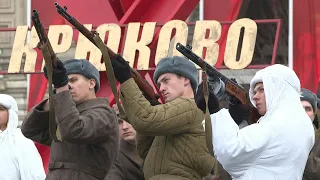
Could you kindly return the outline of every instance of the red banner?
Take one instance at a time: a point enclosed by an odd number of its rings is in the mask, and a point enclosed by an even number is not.
[[[320,1],[316,0],[307,0],[309,1],[301,0],[295,0],[293,6],[293,44],[294,46],[293,51],[293,55],[294,59],[293,61],[294,69],[300,79],[302,87],[309,89],[314,92],[316,92],[318,88],[320,67],[320,9]]]

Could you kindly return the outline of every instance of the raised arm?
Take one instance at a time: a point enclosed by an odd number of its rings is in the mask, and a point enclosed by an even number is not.
[[[89,104],[85,104],[91,108],[80,113],[72,99],[71,95],[69,91],[64,91],[59,93],[54,96],[54,102],[56,117],[56,121],[60,130],[61,136],[63,141],[67,141],[71,143],[80,144],[93,144],[103,142],[109,139],[118,133],[118,122],[116,114],[108,105],[109,103],[107,99],[101,98],[96,99],[93,101],[87,100]]]
[[[31,109],[28,113],[23,122],[21,128],[21,130],[24,136],[38,143],[49,146],[51,145],[52,140],[49,133],[49,112],[44,110],[47,103],[47,100],[45,100],[39,104]]]
[[[168,135],[178,134],[184,132],[197,125],[201,125],[201,122],[195,122],[197,116],[203,116],[202,110],[198,109],[193,99],[179,98],[173,101],[163,104],[152,106],[149,101],[145,98],[132,78],[122,84],[120,89],[124,100],[123,104],[128,117],[130,122],[136,131],[143,135],[155,136]]]

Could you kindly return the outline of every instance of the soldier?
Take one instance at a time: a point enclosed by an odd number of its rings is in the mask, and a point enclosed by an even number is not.
[[[300,99],[303,106],[306,112],[310,118],[313,123],[315,128],[316,128],[317,124],[315,123],[314,122],[316,118],[317,103],[317,99],[318,99],[316,95],[309,90],[307,89],[301,89],[301,95]]]
[[[115,162],[112,166],[105,180],[144,180],[144,177],[142,169],[143,160],[139,157],[136,147],[137,142],[136,137],[137,136],[136,132],[132,126],[132,125],[125,121],[121,119],[120,119],[117,105],[116,104],[112,107],[116,112],[118,116],[119,127],[120,135],[120,147],[117,160]]]
[[[316,139],[315,144],[308,158],[308,159],[303,176],[303,180],[316,180],[320,179],[320,147],[319,134],[319,130],[317,130],[315,136],[316,134]],[[303,106],[310,119],[313,123],[315,129],[316,131],[316,124],[314,123],[316,118],[317,118],[317,101],[318,99],[316,95],[309,90],[307,89],[302,89],[301,91],[301,95],[300,99]]]
[[[302,179],[303,171],[310,151],[314,143],[314,133],[312,124],[300,103],[300,82],[293,70],[282,65],[273,65],[257,72],[250,84],[249,96],[252,103],[257,109],[261,117],[258,122],[249,126],[240,129],[234,121],[227,110],[223,109],[216,113],[211,115],[213,139],[213,146],[216,157],[226,171],[231,175],[233,179],[242,179],[251,180],[255,179],[268,180],[272,179],[291,180],[298,180]]]
[[[57,61],[57,67],[53,71],[53,84],[56,90],[53,100],[55,110],[56,122],[60,131],[62,142],[57,142],[53,141],[49,134],[48,123],[49,125],[49,103],[47,99],[35,106],[27,115],[22,125],[22,131],[25,136],[41,144],[51,146],[51,151],[49,167],[49,172],[46,179],[51,180],[68,180],[72,179],[76,180],[92,180],[103,179],[108,172],[113,162],[117,155],[119,143],[119,133],[117,117],[113,109],[109,105],[107,98],[97,98],[96,93],[100,87],[100,78],[98,70],[88,61],[83,59],[72,59],[63,62]],[[45,68],[45,76],[47,77]]]
[[[33,142],[25,137],[21,132],[22,131],[18,128],[18,108],[17,103],[13,97],[9,95],[4,94],[0,94],[0,159],[0,180],[41,180],[45,179],[45,172],[43,167],[41,158]]]
[[[128,63],[118,55],[117,60],[113,60],[112,63],[116,79],[122,84],[120,88],[124,106],[129,122],[140,135],[138,139],[137,149],[141,158],[144,159],[143,171],[146,179],[151,180],[165,179],[168,180],[198,180],[207,175],[212,168],[214,163],[214,158],[209,154],[206,146],[204,130],[201,123],[204,118],[204,114],[197,106],[194,100],[194,94],[198,85],[198,74],[196,68],[193,63],[181,57],[170,57],[162,59],[157,66],[153,78],[159,89],[166,103],[153,106],[144,96],[131,76]]]

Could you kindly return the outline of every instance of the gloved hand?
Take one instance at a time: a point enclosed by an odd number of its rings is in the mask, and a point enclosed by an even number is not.
[[[204,97],[203,88],[203,82],[199,84],[198,89],[195,96],[195,101],[199,109],[201,109],[205,114],[206,106]],[[213,92],[209,91],[208,107],[210,114],[211,114],[218,112],[220,110],[219,105],[219,101]]]
[[[56,88],[53,88],[52,92],[53,90],[53,94],[54,94],[58,93],[56,92]],[[72,86],[68,85],[69,90],[72,88],[70,87]]]
[[[248,105],[240,104],[242,103],[238,103],[236,104],[229,104],[229,112],[232,118],[233,118],[237,125],[240,125],[243,120],[244,120],[248,121],[250,117],[250,107]],[[238,84],[235,78],[231,78],[232,81]]]
[[[60,60],[57,60],[57,67],[55,68],[53,68],[52,77],[52,83],[54,86],[54,88],[59,88],[64,86],[68,84],[68,78],[65,66],[64,65]],[[45,66],[43,70],[44,72],[45,77],[48,79],[48,76],[46,66]]]
[[[250,107],[247,105],[242,104],[238,103],[240,104],[234,104],[236,105],[229,104],[229,112],[232,118],[233,118],[237,125],[242,124],[240,123],[244,120],[247,120],[248,122],[250,115]]]
[[[130,69],[129,63],[122,58],[118,53],[116,56],[116,57],[111,60],[112,65],[115,77],[121,84],[126,81],[132,77]]]

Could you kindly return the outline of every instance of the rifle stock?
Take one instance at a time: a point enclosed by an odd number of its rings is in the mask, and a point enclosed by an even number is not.
[[[40,22],[39,13],[34,8],[32,18],[33,24],[36,30],[37,34],[39,38],[38,48],[43,51],[46,51],[42,54],[46,54],[49,55],[52,62],[53,69],[57,67],[57,57],[54,51],[48,38],[44,28],[41,21]]]
[[[66,6],[62,7],[57,3],[55,3],[56,8],[58,13],[63,17],[88,39],[97,47],[98,47],[93,38],[93,37],[98,34],[95,32],[91,32],[76,19],[66,12],[67,11],[67,7]],[[131,75],[141,91],[143,91],[146,96],[148,96],[147,99],[154,100],[158,100],[160,96],[154,92],[153,88],[137,71],[132,68],[131,69]],[[110,58],[111,59],[115,59],[116,55],[117,54],[110,49],[110,48],[105,45],[108,51]]]
[[[261,117],[258,114],[257,110],[251,104],[248,99],[247,93],[246,92],[244,88],[232,80],[228,78],[221,73],[214,67],[213,67],[206,62],[201,58],[191,51],[191,47],[190,46],[184,47],[181,43],[177,43],[176,48],[179,52],[199,66],[203,68],[206,68],[206,73],[207,73],[209,77],[213,79],[213,81],[220,81],[222,84],[220,89],[228,102],[232,104],[240,103],[243,104],[250,106],[251,112],[250,118],[248,121],[252,123],[256,122],[257,118]]]
[[[34,8],[33,12],[32,17],[33,24],[36,30],[37,34],[39,38],[39,42],[37,47],[41,50],[44,58],[47,71],[47,77],[49,84],[49,126],[48,128],[51,139],[55,141],[56,142],[61,142],[62,138],[61,139],[60,129],[59,129],[55,120],[55,110],[53,100],[53,96],[52,77],[53,69],[57,68],[57,63],[58,59],[53,49],[45,31],[45,30],[39,17],[39,13]]]
[[[235,103],[233,97],[237,99],[235,100],[238,101],[243,104],[247,104],[247,96],[245,91],[244,88],[222,74],[214,67],[213,67],[206,62],[201,58],[191,51],[191,47],[189,46],[186,47],[179,43],[178,44],[177,42],[176,49],[189,59],[199,66],[206,69],[208,76],[213,78],[222,80],[223,83],[224,81],[225,87],[225,91],[230,97],[231,95],[231,100],[234,101],[229,103]]]

